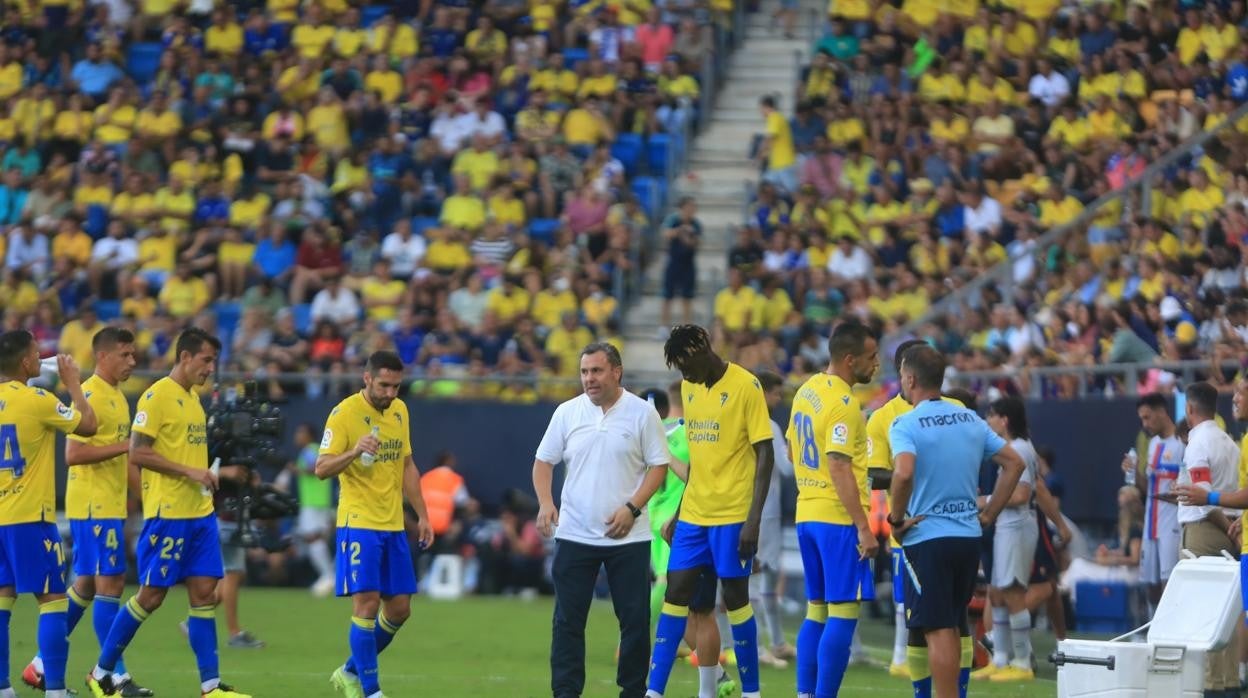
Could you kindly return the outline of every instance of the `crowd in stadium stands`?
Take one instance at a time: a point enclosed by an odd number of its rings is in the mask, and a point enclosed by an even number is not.
[[[1136,194],[1112,201],[1052,248],[1037,249],[1039,236],[1078,217],[1093,200],[1125,185],[1185,139],[1220,123],[1248,97],[1248,19],[1243,2],[1061,2],[1057,0],[832,1],[827,29],[800,78],[796,108],[762,99],[766,133],[756,153],[763,178],[730,258],[729,286],[715,300],[719,343],[749,366],[787,369],[796,384],[827,361],[822,339],[835,319],[856,315],[888,333],[924,316],[931,304],[984,271],[1011,259],[1015,292],[1006,304],[999,288],[989,288],[979,303],[921,325],[916,332],[951,354],[957,371],[1067,364],[1081,365],[1196,358],[1243,349],[1248,332],[1241,249],[1248,233],[1248,121],[1240,122],[1156,177],[1147,202]],[[1069,394],[1075,383],[1049,380],[1045,394]]]
[[[540,397],[533,376],[576,376],[576,351],[592,339],[617,335],[614,272],[631,264],[630,248],[656,212],[655,199],[635,196],[629,182],[669,166],[646,142],[683,130],[696,111],[699,68],[712,50],[711,22],[732,5],[638,0],[429,1],[357,6],[341,0],[243,2],[69,1],[8,5],[0,33],[0,307],[5,327],[29,327],[47,355],[60,347],[91,367],[90,336],[101,323],[119,321],[137,331],[145,369],[167,368],[174,336],[187,322],[218,331],[226,340],[225,370],[355,376],[369,351],[393,347],[420,378],[415,390],[529,402]],[[454,377],[498,373],[496,382],[461,384]],[[269,380],[270,397],[302,387]],[[313,394],[334,386],[313,383]]]

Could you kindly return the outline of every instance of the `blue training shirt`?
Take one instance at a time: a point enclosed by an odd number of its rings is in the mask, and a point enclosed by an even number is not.
[[[996,455],[1007,444],[975,412],[939,399],[925,401],[894,420],[889,433],[892,454],[910,453],[915,455],[914,483],[907,516],[926,516],[924,520],[906,534],[903,547],[938,538],[958,537],[979,538],[981,534],[976,501],[981,462]]]

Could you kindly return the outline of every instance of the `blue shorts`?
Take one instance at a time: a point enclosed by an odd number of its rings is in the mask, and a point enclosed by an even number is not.
[[[805,574],[807,599],[829,603],[843,603],[874,600],[874,578],[870,560],[859,559],[857,530],[854,526],[815,522],[801,522],[796,525],[800,552]]]
[[[967,609],[975,591],[980,548],[980,539],[971,537],[947,537],[932,539],[904,547],[906,582],[905,586],[907,627],[913,630],[964,629],[967,622]]]
[[[1240,560],[1241,570],[1241,598],[1244,602],[1245,614],[1245,624],[1248,625],[1248,555],[1242,555]]]
[[[892,584],[893,600],[895,604],[904,605],[905,594],[904,579],[904,557],[900,545],[896,545],[891,549],[892,563]]]
[[[150,518],[145,521],[137,546],[137,573],[141,585],[166,588],[193,577],[223,578],[224,573],[217,519],[215,513],[200,518],[182,519]]]
[[[753,560],[740,560],[738,552],[740,535],[744,522],[709,526],[703,526],[678,520],[673,536],[668,568],[669,572],[702,567],[711,567],[719,579],[748,578],[752,572]]]
[[[380,592],[383,597],[417,593],[417,581],[414,570],[412,553],[404,531],[384,531],[360,528],[341,527],[337,528],[336,580],[337,596],[348,596],[363,592]]]
[[[124,574],[126,570],[126,558],[124,548],[124,519],[88,519],[70,519],[71,534],[73,539],[73,571],[76,576],[115,576]]]
[[[62,594],[66,592],[64,551],[58,529],[53,522],[31,522],[0,526],[0,587],[14,586],[18,594]]]

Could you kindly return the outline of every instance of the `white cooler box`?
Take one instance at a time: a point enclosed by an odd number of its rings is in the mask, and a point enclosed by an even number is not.
[[[1058,667],[1058,698],[1202,698],[1206,652],[1226,647],[1243,613],[1240,586],[1240,567],[1237,561],[1218,556],[1181,560],[1174,569],[1152,622],[1132,633],[1110,641],[1068,640],[1060,642],[1052,660]],[[1146,628],[1147,642],[1121,642]]]

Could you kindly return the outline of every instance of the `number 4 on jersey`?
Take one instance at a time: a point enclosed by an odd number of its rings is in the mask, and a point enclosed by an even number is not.
[[[26,462],[21,453],[15,424],[0,424],[0,470],[11,470],[13,478],[20,478],[24,473]]]

